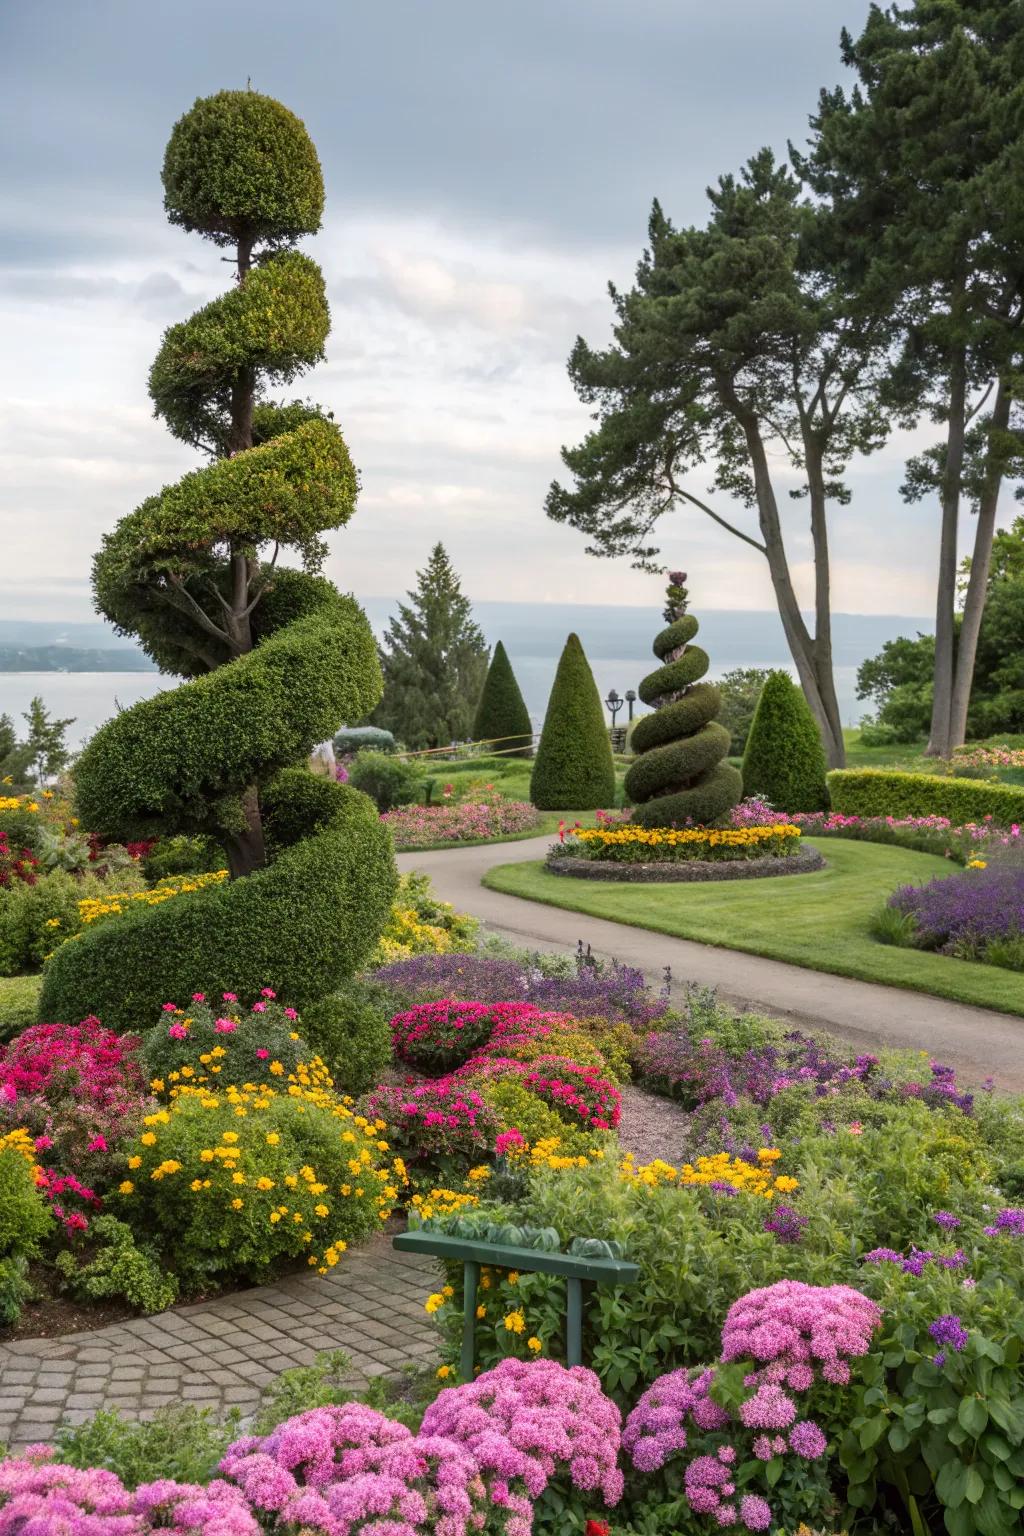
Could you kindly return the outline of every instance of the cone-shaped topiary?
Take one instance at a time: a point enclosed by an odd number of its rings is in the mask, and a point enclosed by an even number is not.
[[[598,690],[578,636],[570,633],[557,668],[531,777],[531,801],[540,810],[583,810],[609,807],[614,800],[615,780],[610,741]]]
[[[532,750],[532,722],[503,644],[499,639],[494,649],[477,708],[474,725],[474,738],[478,741],[494,741],[494,751],[511,756],[530,757]]]
[[[698,629],[698,621],[686,612],[685,573],[670,573],[667,606],[663,614],[669,625],[654,638],[653,652],[664,664],[641,681],[638,691],[642,700],[654,708],[654,713],[641,717],[634,725],[630,746],[638,756],[626,773],[625,795],[634,808],[634,821],[648,827],[680,825],[684,823],[711,824],[721,819],[742,796],[740,773],[724,760],[730,747],[730,732],[714,720],[722,698],[716,686],[698,681],[708,670],[709,658],[702,648],[688,644]]]
[[[315,776],[304,765],[314,744],[331,736],[343,720],[363,717],[381,695],[381,674],[372,632],[359,606],[317,573],[326,551],[323,534],[345,525],[354,510],[358,479],[339,427],[313,404],[276,405],[264,395],[268,385],[288,383],[321,358],[330,323],[322,275],[313,260],[290,247],[320,225],[324,190],[315,149],[301,121],[269,97],[245,90],[200,100],[174,127],[163,170],[170,220],[234,250],[237,277],[229,292],[166,332],[148,381],[156,411],[176,437],[207,452],[214,460],[144,501],[107,536],[92,571],[97,605],[121,633],[133,633],[163,671],[192,679],[120,713],[93,736],[76,765],[76,799],[84,826],[118,840],[179,832],[208,834],[225,848],[232,879],[163,902],[144,900],[58,947],[46,968],[40,1002],[42,1017],[71,1022],[95,1012],[114,1030],[134,1029],[155,1019],[161,1004],[227,986],[246,997],[269,985],[298,1007],[325,997],[366,957],[386,919],[396,879],[388,835],[368,798]],[[277,549],[299,556],[303,570],[279,568]]]
[[[748,736],[742,769],[744,795],[759,795],[786,813],[811,812],[829,808],[829,798],[826,781],[826,760],[819,730],[802,691],[785,671],[774,670],[768,676],[762,689]]]

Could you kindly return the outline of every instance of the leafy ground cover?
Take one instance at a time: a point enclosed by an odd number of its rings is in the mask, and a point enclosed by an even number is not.
[[[759,882],[674,887],[647,887],[611,881],[595,885],[549,874],[540,861],[496,866],[483,880],[488,887],[517,896],[678,937],[754,953],[814,969],[910,989],[1024,1016],[1020,982],[1014,975],[947,956],[882,945],[873,940],[870,925],[882,896],[899,886],[920,884],[951,873],[948,860],[881,844],[809,839],[827,859],[825,869],[773,884],[769,902]]]

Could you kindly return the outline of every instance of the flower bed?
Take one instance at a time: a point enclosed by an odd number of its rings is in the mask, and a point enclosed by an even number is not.
[[[605,863],[590,859],[558,855],[548,857],[546,868],[549,873],[592,880],[645,883],[698,882],[768,878],[808,873],[823,867],[825,861],[818,850],[805,846],[785,855],[774,854],[710,861],[688,858],[678,861]]]
[[[1020,825],[998,826],[991,817],[957,826],[944,816],[857,816],[834,811],[795,814],[792,819],[806,835],[817,837],[834,837],[890,844],[947,857],[962,863],[979,856],[986,857],[993,851],[1014,850],[1024,847],[1024,834]]]
[[[652,828],[636,825],[627,825],[615,828],[578,829],[555,846],[555,856],[584,860],[605,861],[616,864],[699,861],[718,862],[792,857],[799,847],[800,829],[788,821],[734,827],[712,827]]]
[[[1015,865],[990,867],[980,860],[961,873],[929,882],[923,887],[905,886],[897,890],[875,922],[875,933],[883,941],[907,944],[960,958],[1024,971],[1024,868]]]
[[[381,819],[391,828],[397,851],[427,848],[435,844],[481,841],[516,836],[539,827],[541,823],[541,815],[529,802],[495,799],[484,802],[402,807],[384,814]]]

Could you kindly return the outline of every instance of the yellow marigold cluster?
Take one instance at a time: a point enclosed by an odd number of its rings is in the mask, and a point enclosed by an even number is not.
[[[419,1193],[412,1196],[409,1205],[425,1221],[434,1216],[446,1216],[479,1204],[479,1197],[467,1191],[455,1191],[442,1187],[432,1189],[425,1194]]]
[[[80,918],[84,926],[88,925],[103,917],[120,914],[129,908],[129,904],[141,902],[147,906],[156,906],[182,895],[187,895],[220,883],[228,878],[228,870],[191,875],[186,879],[170,882],[164,881],[144,891],[112,895],[106,898],[85,898],[77,903]]]
[[[377,964],[388,964],[420,953],[448,953],[452,947],[451,935],[442,927],[421,921],[417,912],[413,909],[395,905],[392,909],[386,926],[379,939],[373,962]]]
[[[649,828],[641,826],[627,825],[614,829],[595,828],[574,830],[572,835],[577,841],[594,843],[607,847],[626,845],[663,846],[685,846],[699,843],[712,847],[748,847],[767,844],[778,839],[797,839],[801,836],[800,828],[792,824],[781,823],[773,825],[738,828]]]
[[[659,1159],[645,1165],[637,1165],[630,1154],[626,1154],[620,1165],[621,1176],[630,1184],[652,1188],[670,1184],[681,1186],[708,1186],[725,1185],[732,1189],[770,1200],[777,1194],[790,1194],[799,1187],[799,1181],[788,1175],[776,1174],[775,1167],[782,1154],[777,1148],[760,1148],[755,1165],[725,1152],[698,1157],[694,1163],[686,1163],[679,1168]]]
[[[29,1166],[34,1176],[40,1172],[40,1168],[36,1160],[36,1151],[34,1141],[28,1130],[23,1127],[18,1127],[0,1136],[0,1155],[7,1151],[12,1151],[22,1156]]]
[[[401,1157],[384,1158],[391,1148],[382,1137],[386,1122],[354,1113],[351,1099],[342,1099],[302,1069],[283,1088],[247,1084],[216,1089],[181,1081],[171,1089],[171,1104],[144,1117],[137,1148],[128,1159],[128,1167],[143,1183],[127,1180],[118,1188],[121,1196],[141,1198],[146,1185],[180,1177],[192,1196],[217,1202],[221,1220],[229,1210],[241,1220],[263,1222],[275,1228],[285,1221],[303,1229],[297,1239],[309,1252],[307,1262],[322,1274],[335,1265],[347,1245],[340,1238],[320,1243],[330,1236],[332,1207],[342,1202],[373,1202],[380,1221],[387,1220],[409,1176]],[[294,1100],[300,1116],[312,1105],[338,1122],[338,1154],[343,1160],[344,1176],[332,1187],[309,1162],[293,1167],[283,1160],[282,1136],[270,1111],[283,1099]],[[227,1110],[241,1123],[239,1130],[216,1130],[205,1147],[174,1135],[175,1116],[209,1110],[221,1126]],[[161,1140],[170,1140],[181,1157],[161,1157]],[[193,1069],[184,1067],[179,1075],[184,1078]]]
[[[525,1142],[509,1149],[505,1155],[511,1161],[524,1163],[535,1169],[542,1168],[556,1170],[586,1167],[592,1163],[604,1160],[606,1150],[597,1144],[584,1153],[570,1155],[563,1151],[561,1139],[556,1136],[541,1139],[531,1144]]]

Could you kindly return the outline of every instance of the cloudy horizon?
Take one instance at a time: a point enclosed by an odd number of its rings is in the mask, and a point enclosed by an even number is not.
[[[6,557],[0,572],[0,610],[6,618],[90,617],[89,565],[103,534],[138,502],[201,461],[152,418],[145,380],[163,330],[226,288],[228,272],[214,247],[165,223],[159,173],[169,129],[196,96],[247,83],[280,99],[305,120],[322,159],[328,197],[323,231],[303,246],[324,268],[334,321],[325,362],[295,387],[335,412],[363,478],[359,509],[350,527],[332,536],[327,574],[360,597],[395,597],[411,587],[435,540],[443,540],[470,596],[481,601],[647,604],[657,601],[659,578],[584,555],[584,536],[544,518],[544,493],[561,471],[559,445],[578,441],[589,421],[566,379],[565,360],[577,333],[598,344],[609,336],[608,280],[627,285],[641,251],[653,196],[681,223],[704,218],[704,187],[761,147],[801,138],[819,87],[841,81],[838,30],[863,23],[867,0],[725,0],[711,9],[681,0],[521,0],[514,13],[461,0],[389,0],[376,6],[299,0],[286,13],[266,0],[132,4],[129,0],[56,1],[47,7],[8,7],[0,21],[5,141],[11,146],[0,219],[0,315],[6,340],[0,365],[0,513]],[[930,612],[939,542],[936,506],[904,507],[897,493],[905,457],[933,437],[935,428],[896,440],[852,470],[853,507],[833,510],[834,607],[853,615]],[[775,608],[764,560],[697,514],[678,512],[660,526],[665,561],[688,569],[694,603],[707,609]],[[805,503],[785,508],[797,591],[811,596]],[[753,516],[724,502],[723,510],[748,527]],[[711,473],[691,478],[702,493]]]

